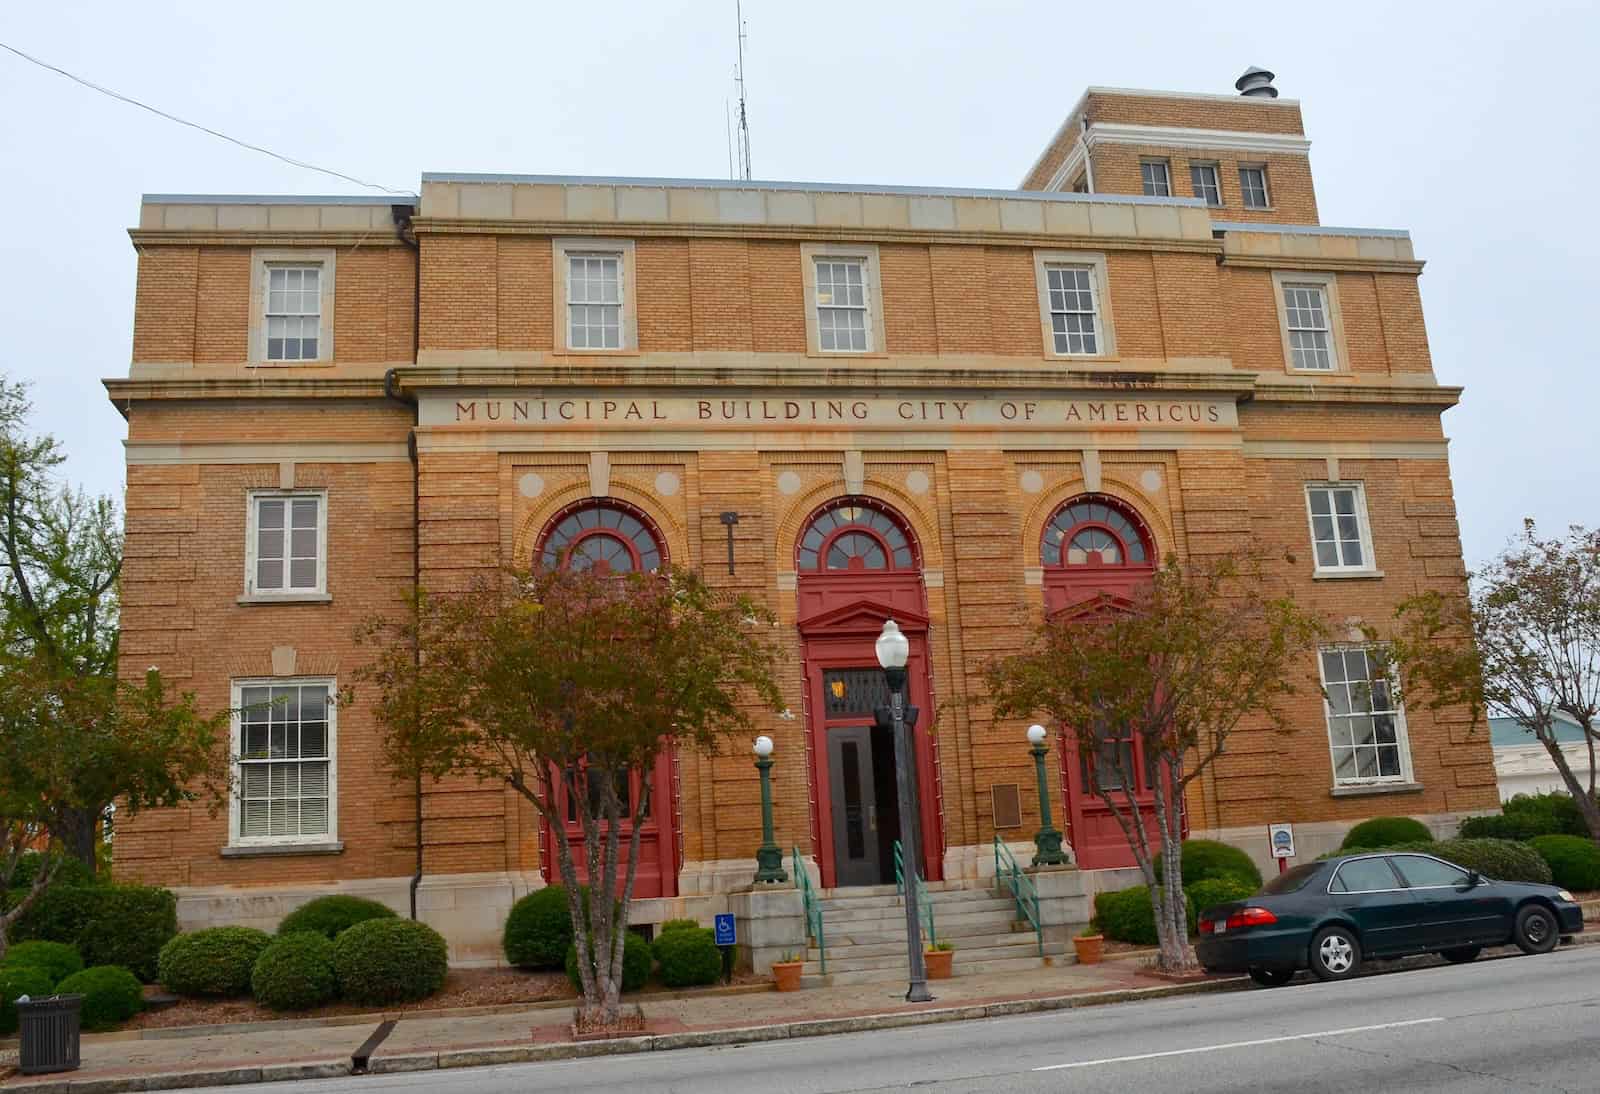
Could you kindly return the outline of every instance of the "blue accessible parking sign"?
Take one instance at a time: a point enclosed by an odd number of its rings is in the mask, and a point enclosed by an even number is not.
[[[714,918],[714,927],[715,943],[719,946],[731,946],[736,944],[736,935],[735,918],[733,914],[717,914]]]

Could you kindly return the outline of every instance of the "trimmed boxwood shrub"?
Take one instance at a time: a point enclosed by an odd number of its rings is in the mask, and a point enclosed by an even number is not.
[[[1249,855],[1237,847],[1216,841],[1195,839],[1184,841],[1181,846],[1181,864],[1182,884],[1186,889],[1200,881],[1226,877],[1233,877],[1259,887],[1262,883],[1261,873]],[[1158,853],[1153,863],[1158,882],[1163,876],[1161,857]]]
[[[74,973],[55,987],[58,994],[81,994],[80,1023],[84,1030],[100,1030],[115,1027],[139,1012],[143,1005],[142,984],[128,969],[115,966],[96,966]]]
[[[1380,847],[1401,843],[1433,842],[1432,832],[1421,822],[1409,817],[1375,817],[1359,823],[1350,829],[1341,845],[1341,850],[1349,851]]]
[[[161,949],[158,962],[159,981],[166,989],[179,995],[228,997],[246,994],[250,989],[252,968],[273,937],[255,928],[230,926],[210,928],[174,937]]]
[[[704,929],[696,920],[687,918],[665,920],[656,933],[658,938],[675,931]]]
[[[628,931],[624,945],[622,990],[626,992],[635,991],[642,987],[648,979],[653,963],[652,945],[636,932]],[[565,958],[565,969],[569,980],[574,987],[581,991],[581,985],[577,964],[576,944],[568,946]]]
[[[1260,888],[1251,886],[1246,882],[1232,878],[1215,878],[1204,880],[1193,885],[1186,891],[1189,898],[1190,926],[1193,931],[1199,915],[1211,907],[1232,902],[1245,900],[1254,895]]]
[[[251,990],[256,1001],[274,1010],[302,1010],[322,1004],[334,998],[338,987],[334,964],[334,942],[316,930],[278,935],[257,958],[251,974]]]
[[[64,943],[36,940],[18,943],[8,949],[2,964],[6,966],[26,965],[42,969],[50,975],[54,983],[82,970],[85,964],[74,946]]]
[[[315,899],[289,913],[278,926],[277,933],[281,936],[304,932],[316,932],[331,940],[356,923],[376,918],[396,918],[396,912],[378,901],[343,895],[331,895]]]
[[[508,963],[521,968],[552,969],[561,966],[567,949],[571,946],[574,934],[571,921],[566,887],[559,885],[550,885],[529,894],[516,902],[509,913],[503,933],[503,947]],[[587,908],[587,890],[580,897]]]
[[[159,954],[164,944],[177,934],[175,895],[165,889],[126,885],[60,886],[52,884],[12,926],[9,935],[10,941],[44,940],[73,944],[88,966],[113,965],[124,967],[146,982],[156,980]],[[8,895],[7,906],[12,908],[23,894],[15,890]]]
[[[448,947],[442,935],[424,923],[398,918],[378,918],[361,922],[343,932],[334,942],[334,966],[340,992],[349,1001],[370,1005],[415,1001],[431,996],[443,986],[448,970]]]
[[[0,1036],[8,1036],[15,1033],[18,1027],[18,1015],[14,1001],[22,995],[35,996],[48,995],[53,991],[55,984],[48,971],[37,966],[21,965],[0,965]]]
[[[1590,835],[1577,802],[1569,795],[1561,791],[1534,795],[1518,794],[1502,804],[1502,814],[1469,818],[1460,825],[1458,836],[1462,838],[1495,838],[1527,841],[1539,836],[1556,834],[1584,836]]]
[[[1589,891],[1600,890],[1600,847],[1587,837],[1555,834],[1536,837],[1528,843],[1542,857],[1549,867],[1555,884],[1572,891]]]
[[[663,924],[663,932],[652,945],[655,958],[659,962],[662,980],[669,988],[703,985],[716,982],[723,972],[722,952],[715,942],[715,932],[710,928],[673,926],[670,930]],[[680,924],[685,921],[671,921]]]
[[[1095,898],[1095,919],[1106,938],[1134,944],[1153,946],[1158,943],[1154,912],[1148,887],[1140,885],[1123,890],[1098,893]],[[1194,902],[1186,892],[1186,916],[1192,928],[1195,919]]]

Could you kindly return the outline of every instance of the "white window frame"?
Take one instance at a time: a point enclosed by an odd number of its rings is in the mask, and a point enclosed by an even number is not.
[[[882,297],[878,248],[876,244],[822,243],[801,243],[801,253],[808,354],[813,356],[834,357],[880,356],[884,354]],[[817,290],[818,264],[830,261],[852,261],[861,263],[866,333],[866,349],[824,349],[821,343],[820,308],[832,305],[819,305]]]
[[[1384,711],[1392,714],[1400,771],[1396,774],[1341,779],[1338,773],[1338,749],[1353,750],[1370,746],[1336,744],[1333,737],[1335,717],[1350,717],[1335,714],[1323,659],[1324,653],[1360,650],[1367,653],[1369,667],[1373,646],[1362,643],[1320,645],[1316,650],[1318,675],[1324,697],[1324,731],[1327,743],[1332,783],[1335,790],[1364,787],[1379,787],[1391,785],[1409,785],[1413,783],[1412,760],[1403,701],[1396,698],[1399,690],[1397,683],[1391,682],[1388,689],[1392,706]],[[1342,681],[1333,686],[1348,687],[1348,682]],[[1372,716],[1370,698],[1367,715]]]
[[[231,700],[230,774],[238,782],[230,791],[228,848],[322,847],[338,845],[338,779],[337,682],[334,677],[310,676],[286,676],[282,677],[238,678],[231,681]],[[287,836],[244,837],[240,833],[243,785],[242,766],[242,692],[247,687],[287,686],[325,686],[328,691],[327,721],[328,805],[328,831],[324,834]],[[304,762],[284,759],[283,763]]]
[[[247,352],[249,365],[255,367],[289,368],[332,364],[334,359],[336,259],[335,248],[256,248],[251,251],[250,320]],[[269,270],[283,267],[316,267],[319,271],[319,306],[318,355],[314,358],[287,360],[268,360],[267,355],[267,330]]]
[[[327,592],[328,544],[328,498],[326,489],[250,490],[247,497],[245,567],[245,591],[242,602],[271,602],[324,601],[330,599]],[[276,589],[261,589],[257,587],[257,566],[259,550],[259,506],[262,501],[281,500],[285,502],[285,583],[288,579],[289,548],[292,526],[292,501],[314,499],[318,502],[318,550],[316,587],[309,589],[284,588]]]
[[[1272,210],[1271,186],[1267,164],[1263,163],[1242,163],[1238,165],[1241,207],[1248,210]],[[1250,201],[1251,188],[1246,184],[1245,172],[1258,172],[1261,183],[1262,204],[1253,204]]]
[[[577,355],[629,355],[638,353],[637,283],[634,241],[630,239],[591,237],[564,237],[552,239],[553,305],[555,312],[552,323],[555,351]],[[618,260],[620,321],[619,325],[620,345],[616,347],[574,347],[571,343],[571,303],[569,297],[570,263],[572,259],[587,256],[613,258]]]
[[[1035,250],[1034,255],[1036,286],[1041,326],[1043,355],[1046,359],[1081,361],[1098,361],[1116,357],[1115,331],[1108,286],[1106,256],[1102,253],[1070,251]],[[1077,267],[1088,271],[1091,292],[1096,310],[1098,348],[1094,354],[1057,352],[1055,343],[1049,283],[1049,270],[1062,267]]]
[[[1208,207],[1219,208],[1224,204],[1223,192],[1220,179],[1220,165],[1214,161],[1191,161],[1189,165],[1192,195],[1205,201]],[[1196,173],[1205,173],[1209,175],[1211,189],[1215,194],[1215,200],[1205,192],[1205,185],[1195,186]]]
[[[1276,270],[1272,274],[1272,283],[1280,330],[1286,372],[1299,376],[1322,376],[1348,373],[1348,356],[1338,288],[1338,276],[1331,272]],[[1317,288],[1321,293],[1327,327],[1330,367],[1326,369],[1297,367],[1291,335],[1285,289],[1290,288]]]
[[[1377,575],[1378,571],[1374,552],[1364,484],[1359,481],[1314,481],[1305,483],[1304,493],[1310,543],[1315,576]],[[1317,491],[1328,491],[1330,500],[1330,516],[1334,519],[1335,547],[1339,548],[1342,541],[1338,534],[1337,513],[1331,491],[1348,490],[1353,492],[1359,544],[1363,558],[1359,565],[1347,565],[1342,562],[1332,566],[1323,565],[1317,553],[1317,536],[1311,496]],[[1342,561],[1342,549],[1337,551]]]
[[[1147,157],[1140,159],[1141,191],[1144,196],[1163,197],[1172,197],[1170,162],[1165,158]],[[1156,178],[1153,169],[1159,169],[1160,177]]]

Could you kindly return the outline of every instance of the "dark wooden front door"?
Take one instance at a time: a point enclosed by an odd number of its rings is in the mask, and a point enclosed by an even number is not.
[[[640,823],[639,862],[635,880],[634,898],[670,897],[677,895],[677,876],[674,837],[674,805],[671,755],[664,750],[650,773],[630,772],[617,780],[617,792],[623,815],[629,818],[621,823],[617,883],[619,893],[625,876],[627,852],[632,832],[631,811],[640,798],[642,778],[649,777],[651,794],[645,814]],[[543,874],[547,881],[558,884],[561,879],[553,848],[556,837],[567,840],[580,883],[589,884],[583,827],[579,815],[579,805],[558,776],[556,780],[557,812],[566,819],[559,837],[548,824],[544,825]],[[587,788],[587,779],[580,777],[576,784]],[[590,792],[598,793],[597,785]]]
[[[838,885],[873,885],[881,882],[884,870],[879,838],[877,785],[870,726],[831,728],[828,733],[830,782],[832,791],[832,828]]]

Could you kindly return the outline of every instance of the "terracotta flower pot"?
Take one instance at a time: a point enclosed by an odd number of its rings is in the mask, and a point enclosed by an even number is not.
[[[775,982],[779,991],[795,991],[799,989],[803,962],[776,962],[771,966]]]
[[[927,979],[949,979],[952,975],[954,950],[936,950],[930,949],[925,951],[925,966]]]
[[[1078,936],[1073,939],[1078,964],[1095,964],[1101,962],[1103,954],[1103,935],[1094,935],[1092,936]]]

